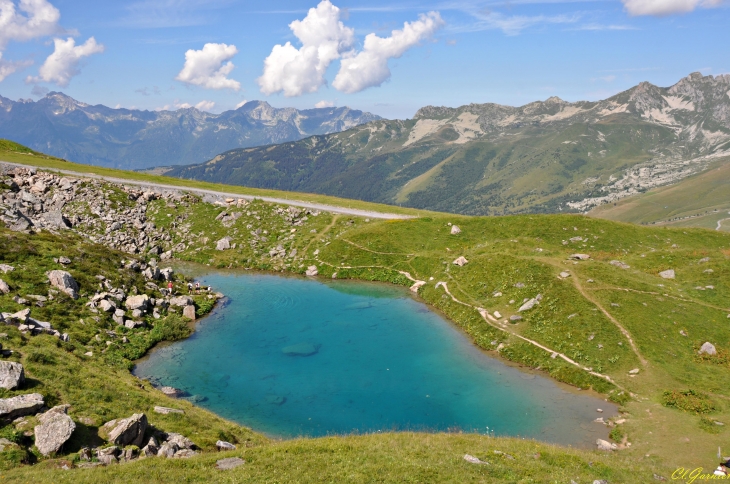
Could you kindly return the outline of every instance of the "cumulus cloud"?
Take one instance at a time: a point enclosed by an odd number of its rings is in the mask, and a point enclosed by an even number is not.
[[[444,23],[438,12],[430,12],[426,14],[421,14],[418,21],[410,22],[405,22],[402,30],[393,30],[390,37],[384,38],[379,37],[373,33],[366,35],[363,50],[356,54],[342,59],[340,69],[332,85],[337,89],[346,93],[355,93],[370,87],[379,86],[389,78],[391,74],[388,64],[388,59],[401,57],[408,49],[419,44],[424,40],[430,38]]]
[[[62,87],[66,87],[72,78],[80,73],[78,65],[82,59],[91,55],[104,52],[104,46],[97,43],[94,37],[90,37],[84,44],[76,45],[75,40],[70,37],[65,40],[56,38],[54,40],[54,51],[46,60],[39,70],[39,76],[35,77],[29,76],[25,81],[29,83],[42,81],[56,84]]]
[[[0,50],[4,49],[10,41],[25,41],[58,33],[62,31],[58,23],[60,16],[59,10],[45,0],[20,0],[17,6],[10,0],[0,0]]]
[[[2,82],[6,77],[19,70],[32,64],[32,61],[7,61],[2,59],[3,54],[0,50],[0,82]]]
[[[209,89],[231,89],[237,92],[241,87],[240,82],[227,78],[234,68],[234,64],[229,60],[238,53],[236,46],[222,43],[206,43],[202,50],[188,50],[185,54],[185,63],[182,69],[175,79],[185,83]]]
[[[325,82],[324,76],[329,65],[350,49],[354,41],[354,29],[345,26],[340,20],[343,12],[328,0],[322,0],[316,8],[311,8],[304,19],[293,22],[288,26],[303,46],[298,49],[288,42],[284,45],[275,45],[270,55],[265,59],[263,75],[257,80],[262,93],[268,95],[281,92],[288,97],[296,96],[317,91]]]
[[[723,0],[622,0],[626,10],[630,15],[637,16],[651,15],[656,16],[664,16],[691,12],[699,7],[710,8],[719,6]]]
[[[335,103],[331,101],[323,100],[321,100],[315,104],[315,108],[327,108],[334,107]]]
[[[195,108],[202,111],[211,111],[214,107],[216,103],[212,101],[203,100],[196,104]]]

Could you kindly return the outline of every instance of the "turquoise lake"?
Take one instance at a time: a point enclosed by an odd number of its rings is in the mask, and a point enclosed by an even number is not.
[[[590,446],[608,434],[605,426],[593,422],[594,418],[615,416],[615,406],[588,394],[509,366],[479,350],[454,325],[413,298],[407,290],[387,285],[342,281],[325,281],[257,274],[216,272],[204,275],[199,279],[228,297],[211,315],[198,322],[195,333],[188,339],[158,348],[137,364],[134,374],[158,385],[169,385],[185,391],[197,404],[229,419],[268,435],[282,438],[402,430],[437,431],[456,430],[524,437],[577,446]]]

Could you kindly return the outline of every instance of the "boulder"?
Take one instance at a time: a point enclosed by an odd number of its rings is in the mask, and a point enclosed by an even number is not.
[[[67,265],[71,264],[71,259],[65,256],[62,256],[58,258],[58,262],[63,265]]]
[[[174,272],[172,268],[168,267],[160,270],[160,274],[162,278],[166,281],[171,281],[173,280]]]
[[[515,323],[516,323],[522,320],[523,319],[522,316],[518,315],[511,315],[509,318],[510,322]]]
[[[188,305],[184,307],[183,312],[183,317],[194,321],[196,319],[195,306],[193,305]]]
[[[468,263],[468,261],[465,257],[461,256],[452,262],[452,263],[461,267]]]
[[[159,457],[172,458],[179,449],[174,443],[166,442],[162,444],[162,445],[158,451],[157,456]]]
[[[0,361],[0,388],[8,390],[13,390],[19,388],[25,381],[24,369],[22,364],[16,362]]]
[[[640,369],[639,368],[635,368],[627,372],[631,375],[635,375],[639,373],[640,371]]]
[[[0,271],[4,272],[2,273],[12,272],[14,269],[14,267],[10,265],[4,264],[0,264]]]
[[[318,274],[318,270],[316,266],[313,265],[308,267],[305,274],[308,276],[317,276]]]
[[[675,277],[675,271],[672,269],[668,269],[670,270],[666,270],[659,273],[659,276],[665,279],[674,279]]]
[[[570,273],[566,271],[561,271],[563,272],[560,272],[559,276],[564,279],[570,277]]]
[[[620,261],[616,260],[613,260],[608,263],[614,266],[618,267],[622,269],[628,269],[631,267],[630,266]]]
[[[175,453],[173,457],[177,459],[178,458],[189,458],[199,454],[195,451],[190,449],[180,449]]]
[[[225,237],[217,241],[216,246],[216,250],[222,251],[225,250],[230,249],[231,245],[230,244],[230,239],[229,237]]]
[[[132,319],[124,321],[124,326],[130,329],[135,329],[146,326],[144,325],[146,324],[142,321],[140,321],[130,320]]]
[[[243,459],[236,457],[227,458],[218,460],[215,467],[220,470],[228,470],[233,469],[242,465],[246,463]]]
[[[139,310],[143,311],[147,309],[150,303],[149,297],[145,294],[134,296],[128,297],[125,301],[125,306],[130,310]]]
[[[183,393],[182,391],[173,387],[168,386],[164,386],[159,388],[161,392],[169,397],[173,398],[177,398],[181,396]]]
[[[538,304],[539,302],[537,298],[532,298],[523,304],[518,310],[518,312],[521,312],[530,310],[535,307],[534,306]]]
[[[68,271],[54,270],[49,272],[48,277],[51,285],[59,289],[74,299],[78,299],[78,293],[79,287],[77,283]]]
[[[60,211],[51,211],[45,212],[42,216],[43,220],[49,225],[54,228],[67,229],[71,227],[71,223],[66,219]]]
[[[187,296],[179,296],[171,298],[169,302],[171,306],[183,307],[194,304],[194,302],[192,298]]]
[[[589,260],[591,255],[585,254],[575,253],[577,254],[571,254],[569,257],[569,259],[576,260]]]
[[[161,406],[154,406],[154,412],[157,413],[165,415],[174,413],[178,414],[182,414],[186,413],[183,410],[177,409]]]
[[[135,414],[127,418],[106,423],[105,428],[111,428],[108,433],[108,441],[120,446],[135,445],[139,447],[141,446],[148,424],[147,419],[145,413]],[[108,425],[112,423],[114,425]]]
[[[699,354],[717,355],[717,351],[714,345],[709,342],[705,342],[701,347],[699,351]]]
[[[30,318],[29,317],[31,310],[27,308],[10,315],[10,319],[16,320],[17,321],[22,324],[24,324],[28,322]]]
[[[474,456],[467,454],[465,454],[463,458],[466,461],[473,464],[489,464],[486,462],[481,460]]]
[[[0,293],[4,294],[8,294],[10,292],[10,288],[8,284],[4,281],[1,278],[0,281]]]
[[[58,452],[64,443],[68,441],[75,429],[76,425],[70,417],[66,413],[68,406],[62,405],[53,408],[39,417],[40,424],[34,428],[35,444],[38,449],[43,455],[47,456],[52,453]]]
[[[168,433],[167,437],[165,442],[173,444],[179,449],[197,449],[197,447],[192,441],[181,434],[177,433]]]
[[[111,302],[108,300],[104,299],[99,302],[98,306],[102,311],[107,312],[112,312],[116,311],[116,306]]]
[[[218,440],[216,443],[216,447],[219,451],[223,451],[236,450],[237,448],[234,444],[224,441]]]
[[[450,235],[455,235],[461,233],[461,229],[457,226],[456,225],[452,225],[450,233],[452,234]]]
[[[29,415],[33,415],[44,406],[44,400],[41,394],[33,393],[35,394],[27,394],[5,399],[0,399],[0,418],[6,418],[12,420],[16,418]]]
[[[161,274],[159,268],[150,266],[149,265],[142,273],[145,278],[149,280],[157,280],[161,279]]]
[[[597,438],[596,443],[598,450],[607,451],[617,450],[617,445],[613,443],[611,443],[602,439],[598,439]]]

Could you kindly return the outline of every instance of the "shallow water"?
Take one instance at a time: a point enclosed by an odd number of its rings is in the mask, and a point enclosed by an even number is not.
[[[227,295],[229,302],[198,323],[196,331],[189,339],[161,347],[138,363],[134,373],[157,384],[173,386],[189,393],[198,404],[222,416],[272,436],[287,437],[395,430],[462,430],[499,435],[522,436],[577,446],[591,445],[608,433],[603,425],[591,423],[598,416],[608,417],[615,413],[615,407],[584,392],[575,392],[548,379],[510,367],[480,351],[448,321],[411,297],[407,290],[387,285],[340,281],[325,282],[287,277],[241,273],[209,273],[201,280]]]

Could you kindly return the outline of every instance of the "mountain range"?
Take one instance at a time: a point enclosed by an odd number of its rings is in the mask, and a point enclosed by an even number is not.
[[[410,120],[377,120],[339,132],[271,146],[233,149],[199,165],[175,167],[166,174],[171,176],[263,188],[310,192],[434,210],[480,215],[533,212],[584,211],[658,186],[671,184],[730,159],[730,75],[708,76],[695,72],[667,89],[645,82],[602,101],[570,103],[555,97],[518,107],[495,104],[472,104],[455,108],[426,106]]]
[[[145,111],[129,109],[115,109],[100,105],[90,105],[76,100],[59,92],[51,92],[38,101],[26,100],[13,101],[0,96],[0,138],[7,138],[48,154],[82,163],[128,169],[138,169],[156,166],[198,163],[208,160],[220,153],[235,148],[264,145],[301,139],[310,136],[342,131],[381,118],[376,115],[344,107],[301,110],[290,108],[277,109],[265,102],[251,101],[236,109],[216,115],[193,108],[186,108],[173,111]]]

